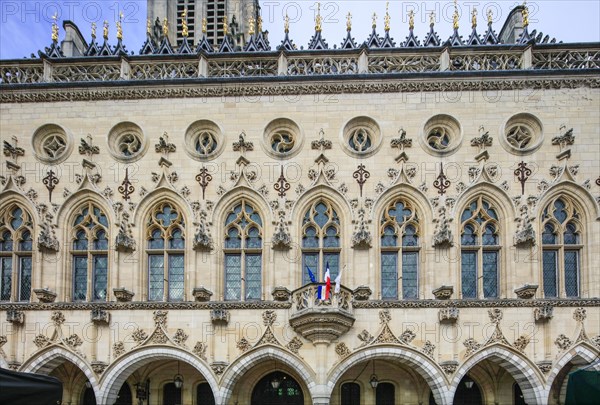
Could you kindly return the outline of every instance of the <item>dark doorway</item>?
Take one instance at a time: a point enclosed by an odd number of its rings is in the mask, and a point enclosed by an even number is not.
[[[163,390],[163,405],[182,405],[181,393],[181,389],[176,387],[174,383],[169,383],[164,385]]]
[[[91,387],[85,389],[83,397],[83,404],[86,405],[96,405],[96,398],[94,392],[94,391]]]
[[[267,375],[260,380],[256,385],[252,393],[251,405],[304,405],[304,399],[302,390],[297,382],[290,376],[284,373],[279,372],[275,372]]]
[[[196,401],[197,405],[215,405],[215,401],[213,393],[211,388],[208,383],[202,383],[197,386],[197,396]]]
[[[378,383],[376,390],[376,405],[395,405],[395,388],[393,384],[389,383]]]
[[[359,384],[355,383],[344,383],[341,388],[341,405],[360,405],[360,388]]]
[[[513,386],[514,400],[514,402],[513,400],[514,405],[528,405],[525,401],[524,396],[520,387],[518,383],[515,382]]]
[[[114,405],[132,405],[132,394],[129,385],[125,382],[122,386],[118,394],[117,400]]]
[[[466,375],[461,381],[458,386],[457,390],[455,394],[453,403],[457,404],[468,405],[483,405],[483,403],[480,389],[477,384]]]

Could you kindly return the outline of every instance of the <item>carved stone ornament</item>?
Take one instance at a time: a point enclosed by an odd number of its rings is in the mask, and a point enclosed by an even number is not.
[[[56,299],[56,294],[54,291],[50,291],[47,286],[46,288],[37,288],[33,290],[37,299],[41,302],[48,304],[52,302]]]
[[[586,313],[586,309],[581,307],[576,309],[575,308],[573,315],[573,319],[577,321],[578,322],[582,322],[586,319],[587,315]]]
[[[41,335],[37,335],[34,339],[34,344],[39,348],[43,348],[49,345],[51,342],[46,336],[39,334]]]
[[[536,366],[539,368],[542,373],[546,374],[550,372],[552,368],[552,361],[548,360],[544,360],[536,362]]]
[[[65,322],[65,318],[63,313],[59,311],[53,311],[51,315],[51,319],[53,322],[55,326],[59,326],[63,324]]]
[[[91,312],[91,321],[95,324],[109,324],[110,322],[110,315],[108,311],[101,309],[92,309]]]
[[[350,349],[349,349],[345,343],[341,342],[341,343],[336,344],[335,348],[335,352],[342,358],[344,358],[350,355],[351,353]]]
[[[523,335],[516,340],[513,344],[514,347],[521,352],[523,352],[530,341],[530,337]]]
[[[364,330],[359,334],[357,335],[358,339],[362,341],[362,343],[360,346],[360,347],[365,346],[369,344],[373,341],[374,337],[366,330]]]
[[[131,336],[132,338],[138,345],[145,341],[148,337],[148,335],[145,331],[141,329],[138,329],[134,331]]]
[[[209,302],[213,293],[204,287],[202,286],[193,289],[192,294],[197,302]]]
[[[450,375],[454,373],[458,367],[458,362],[453,360],[449,360],[451,361],[444,361],[440,363],[439,363],[441,368],[446,374]]]
[[[136,242],[133,236],[131,227],[133,226],[129,222],[129,214],[124,211],[121,215],[121,220],[119,225],[119,229],[117,235],[115,239],[115,250],[122,252],[133,252],[136,248]]]
[[[538,288],[538,285],[534,285],[526,284],[524,285],[514,290],[514,291],[518,298],[523,299],[530,299],[535,297],[536,292]]]
[[[369,299],[369,298],[372,294],[372,290],[367,286],[361,285],[363,286],[359,286],[355,289],[352,292],[354,300],[361,301],[365,301]]]
[[[565,351],[572,345],[572,341],[566,336],[564,334],[560,334],[557,338],[554,343],[560,350]]]
[[[107,367],[108,365],[107,363],[100,361],[92,361],[91,363],[91,367],[94,372],[95,373],[99,375],[102,374]]]
[[[15,309],[8,309],[6,313],[6,318],[7,322],[18,325],[23,325],[25,316],[23,311],[19,311]]]
[[[445,308],[440,308],[438,312],[438,318],[440,323],[444,323],[445,322],[449,323],[453,323],[457,322],[459,315],[459,309],[455,307],[447,307]]]
[[[535,231],[533,227],[532,222],[534,218],[529,215],[529,210],[527,205],[522,205],[520,208],[520,217],[515,219],[517,223],[517,228],[515,232],[514,239],[514,244],[519,247],[524,246],[531,246],[535,245]]]
[[[121,341],[117,342],[116,341],[113,345],[113,358],[117,358],[125,353],[125,347],[123,342]]]
[[[119,288],[115,288],[113,289],[113,293],[118,302],[130,302],[135,294],[131,291],[128,290],[123,287]]]
[[[213,324],[228,324],[230,318],[230,314],[228,310],[222,309],[214,309],[212,310],[211,311],[211,320]]]
[[[367,249],[371,247],[372,238],[371,234],[367,229],[365,218],[365,210],[361,207],[358,211],[358,215],[359,219],[352,237],[352,247],[356,249]]]
[[[153,312],[153,318],[155,326],[156,327],[161,327],[165,328],[167,327],[167,323],[168,311],[158,310]]]
[[[12,361],[8,362],[8,367],[13,371],[18,371],[22,364],[21,362],[15,361]]]
[[[400,342],[401,342],[406,345],[410,344],[414,339],[416,336],[416,334],[411,330],[406,329],[399,337]]]
[[[298,337],[294,337],[285,347],[293,353],[298,354],[299,350],[303,345],[303,343]]]
[[[289,229],[287,223],[285,219],[286,213],[284,210],[279,210],[278,215],[279,219],[276,225],[274,233],[272,239],[272,248],[279,250],[286,250],[291,249],[292,241]]]
[[[423,353],[430,357],[433,357],[434,351],[436,346],[433,344],[428,340],[427,340],[421,350]]]
[[[542,305],[544,306],[534,308],[534,320],[537,322],[547,321],[553,318],[553,306],[551,305]]]
[[[289,301],[289,300],[291,296],[291,291],[285,287],[283,286],[278,286],[273,288],[272,293],[273,299],[276,301]]]
[[[74,349],[82,345],[83,344],[83,340],[76,334],[72,334],[64,340],[65,344]]]
[[[55,233],[55,226],[46,221],[39,223],[40,229],[37,244],[39,250],[49,252],[58,252],[60,245]]]
[[[213,370],[216,375],[222,375],[229,364],[226,362],[219,361],[218,362],[214,362],[210,365],[212,370]]]
[[[433,221],[435,224],[435,228],[432,242],[434,247],[444,247],[453,246],[453,237],[452,232],[449,225],[452,219],[447,218],[446,213],[446,208],[441,206],[438,210],[438,215]]]
[[[206,356],[207,344],[202,342],[197,342],[193,349],[193,353],[202,359],[206,361]]]
[[[197,227],[193,242],[193,249],[198,251],[208,251],[212,250],[213,246],[213,241],[207,221],[207,212],[203,210],[199,214],[199,222],[197,223]]]
[[[185,347],[185,343],[189,337],[189,335],[187,335],[183,329],[179,328],[173,336],[173,339],[172,339],[174,343],[180,346]]]
[[[463,344],[467,349],[465,356],[466,357],[471,355],[481,348],[482,345],[480,344],[472,338],[469,338],[463,342]]]
[[[433,290],[432,292],[435,298],[441,300],[446,300],[450,299],[453,293],[453,286],[449,286],[443,285],[442,286]]]

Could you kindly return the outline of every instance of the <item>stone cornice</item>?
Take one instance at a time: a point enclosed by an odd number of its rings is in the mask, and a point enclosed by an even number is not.
[[[110,302],[105,303],[87,302],[32,303],[0,303],[0,311],[16,310],[25,311],[81,310],[103,309],[108,310],[210,310],[214,309],[245,310],[288,309],[292,307],[290,302],[263,301],[254,301],[252,302]],[[420,300],[390,301],[374,300],[353,302],[354,309],[368,309],[403,308],[407,309],[456,307],[461,308],[530,308],[541,307],[549,305],[553,307],[600,307],[600,298],[590,298],[588,299],[545,299],[530,300],[512,299],[490,300]]]
[[[593,74],[573,76],[573,72],[567,72],[565,76],[554,76],[550,75],[531,78],[521,76],[495,77],[480,77],[476,79],[451,75],[438,75],[426,77],[383,77],[353,78],[347,77],[342,82],[338,76],[335,80],[312,77],[307,80],[276,82],[268,81],[260,82],[256,80],[235,83],[217,82],[209,83],[197,82],[177,83],[161,81],[127,86],[120,82],[118,87],[113,83],[103,83],[99,86],[93,86],[89,83],[61,85],[56,84],[17,86],[4,87],[0,93],[0,103],[23,103],[122,100],[221,97],[299,96],[306,95],[325,94],[387,93],[481,91],[506,91],[526,89],[600,88],[600,78]]]

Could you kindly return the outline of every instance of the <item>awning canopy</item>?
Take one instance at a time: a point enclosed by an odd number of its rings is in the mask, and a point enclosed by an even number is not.
[[[62,403],[62,383],[57,378],[44,375],[16,372],[6,369],[0,368],[0,404],[23,405],[54,405]]]

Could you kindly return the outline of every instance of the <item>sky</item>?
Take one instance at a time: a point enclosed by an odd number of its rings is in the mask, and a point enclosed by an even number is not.
[[[60,29],[59,40],[64,38],[62,20],[75,21],[88,43],[91,38],[91,23],[96,22],[98,38],[102,41],[102,23],[105,19],[110,23],[109,44],[116,45],[116,21],[121,10],[124,15],[123,26],[124,42],[129,52],[138,53],[145,39],[146,0],[0,0],[0,59],[16,59],[30,56],[50,45],[52,16],[58,12]],[[535,29],[564,42],[600,42],[600,0],[540,0],[527,2],[530,12],[530,31]],[[377,31],[383,35],[386,1],[365,0],[323,1],[319,4],[324,27],[322,33],[330,48],[341,43],[346,34],[346,14],[352,13],[352,33],[358,44],[364,42],[370,34],[373,13],[377,13]],[[287,12],[290,19],[290,36],[298,48],[307,46],[314,31],[314,19],[316,12],[316,2],[304,0],[283,1],[279,0],[260,0],[264,22],[262,28],[268,30],[272,50],[281,43],[284,33],[283,19]],[[429,15],[432,10],[436,13],[436,30],[444,42],[452,34],[452,15],[454,8],[452,1],[392,1],[388,2],[391,19],[391,36],[398,43],[404,41],[408,33],[408,12],[412,9],[415,13],[415,33],[422,41],[429,30]],[[494,15],[494,30],[498,33],[511,9],[522,2],[504,0],[494,1],[476,1],[460,0],[458,4],[460,16],[460,33],[466,40],[471,32],[471,12],[475,7],[478,17],[478,32],[483,35],[487,25],[486,10],[491,9]]]

